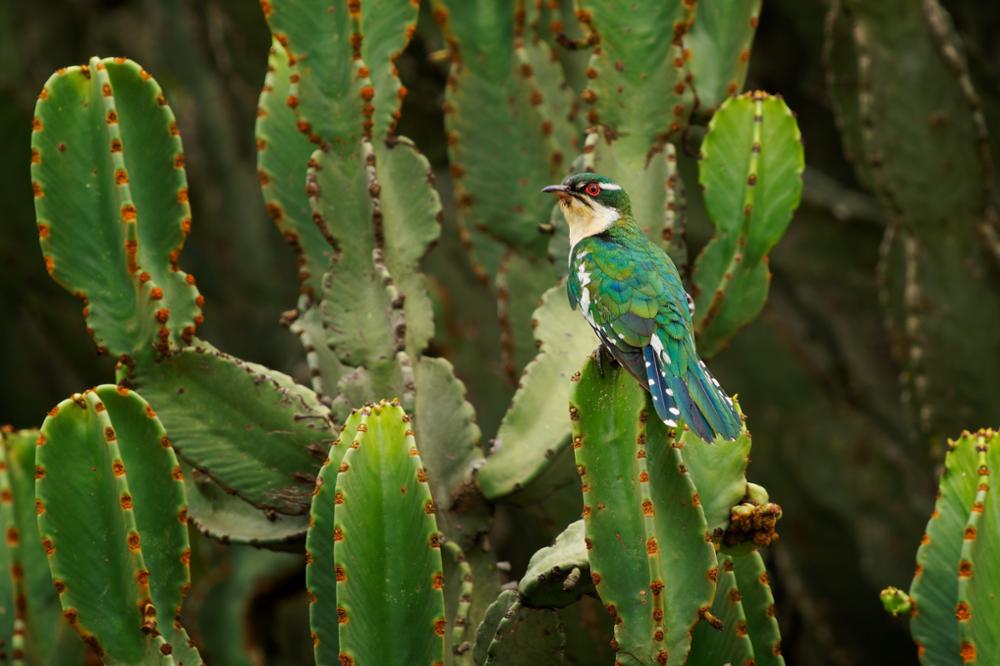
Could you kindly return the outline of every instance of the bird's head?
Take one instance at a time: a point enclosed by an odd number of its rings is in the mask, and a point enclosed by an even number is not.
[[[542,191],[558,195],[561,209],[570,228],[571,243],[574,244],[584,237],[602,233],[617,220],[630,215],[631,209],[628,195],[623,188],[608,177],[586,172],[571,175],[564,179],[561,184],[544,187]]]

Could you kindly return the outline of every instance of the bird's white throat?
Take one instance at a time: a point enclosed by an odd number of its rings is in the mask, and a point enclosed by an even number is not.
[[[572,197],[562,200],[561,208],[569,228],[571,249],[584,238],[602,233],[608,229],[621,216],[616,209],[607,207],[595,202],[588,206]]]

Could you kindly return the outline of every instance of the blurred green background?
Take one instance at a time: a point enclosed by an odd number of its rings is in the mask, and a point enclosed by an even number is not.
[[[903,664],[917,661],[905,626],[882,612],[877,591],[889,583],[905,587],[912,575],[915,550],[931,506],[943,442],[919,435],[905,409],[877,287],[877,262],[885,223],[876,200],[860,185],[844,154],[827,86],[823,49],[827,3],[817,0],[765,0],[746,87],[781,94],[798,116],[806,148],[805,198],[786,236],[771,255],[772,285],[766,310],[711,363],[725,386],[739,395],[755,438],[750,476],[783,505],[782,540],[768,552],[786,656],[797,664]],[[50,407],[69,394],[108,379],[111,360],[97,357],[76,302],[46,275],[37,243],[29,175],[30,124],[36,93],[54,68],[85,61],[90,55],[129,56],[154,74],[169,97],[184,137],[194,222],[183,264],[196,277],[207,302],[202,336],[229,353],[305,378],[307,372],[299,341],[278,324],[282,312],[296,305],[294,256],[266,216],[256,178],[253,133],[256,104],[266,64],[269,34],[254,0],[50,0],[44,4],[4,2],[0,8],[0,164],[4,209],[0,235],[0,423],[37,427]],[[449,357],[466,383],[486,438],[494,432],[515,387],[503,369],[495,321],[496,295],[476,281],[456,237],[441,109],[447,61],[433,56],[442,41],[425,7],[416,37],[398,65],[408,90],[399,132],[412,138],[435,167],[448,214],[442,239],[425,262],[435,291],[438,334],[429,353]],[[1000,4],[957,0],[943,3],[954,18],[990,128],[1000,123]],[[300,608],[281,604],[301,591],[301,580],[264,571],[248,582],[255,654],[275,663],[301,663],[272,626],[276,620],[302,621]],[[508,538],[519,522],[545,520],[530,509],[501,516],[496,545],[517,571],[537,544],[519,544]],[[690,154],[681,161],[689,192],[689,240],[695,253],[710,235],[693,176],[696,165]],[[197,589],[188,603],[207,617],[221,601],[206,602]],[[998,424],[995,409],[990,423],[966,423],[969,428]],[[998,154],[995,132],[990,148]]]

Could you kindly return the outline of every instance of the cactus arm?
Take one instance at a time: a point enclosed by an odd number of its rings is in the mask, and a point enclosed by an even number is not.
[[[960,653],[964,662],[987,663],[1000,651],[1000,628],[996,619],[996,598],[1000,585],[1000,565],[996,556],[1000,549],[1000,490],[993,476],[993,470],[1000,468],[1000,440],[993,431],[980,431],[970,438],[976,446],[978,483],[975,500],[970,509],[963,536],[958,575],[958,603],[955,610],[960,635]],[[965,571],[963,566],[967,561],[970,572]],[[973,661],[967,657],[975,655]]]
[[[6,538],[6,546],[0,546],[0,642],[0,657],[7,659],[6,646],[13,646],[15,632],[22,635],[24,631],[23,615],[17,610],[18,595],[23,593],[23,573],[19,576],[15,573],[18,566],[23,571],[19,549],[19,532],[15,518],[14,497],[10,479],[6,442],[7,433],[0,432],[0,526]],[[20,603],[26,603],[26,599],[21,596]],[[23,644],[20,648],[23,656]]]
[[[703,188],[707,211],[717,228],[716,234],[698,258],[694,268],[693,279],[696,298],[695,324],[699,350],[704,357],[716,353],[737,330],[757,315],[766,300],[769,278],[765,256],[785,232],[801,196],[804,159],[800,135],[796,121],[782,100],[762,93],[755,93],[726,101],[713,117],[701,149],[702,159],[699,165],[699,181]]]
[[[70,622],[92,649],[104,658],[121,663],[140,663],[145,656],[147,639],[140,631],[143,621],[141,609],[150,604],[148,578],[137,578],[143,569],[138,551],[130,550],[127,540],[130,532],[136,533],[134,515],[126,515],[119,501],[124,489],[114,476],[113,463],[120,460],[117,444],[108,445],[104,431],[114,432],[106,411],[97,411],[98,399],[91,393],[61,402],[46,419],[40,434],[41,445],[36,454],[36,498],[44,509],[37,520],[56,588],[61,590],[60,601]],[[92,475],[81,474],[76,467],[83,465],[96,471]],[[78,532],[85,529],[92,535],[91,539],[81,538]],[[79,544],[89,542],[89,548],[80,548]],[[87,502],[80,502],[81,497],[94,498]],[[100,563],[106,559],[110,565]]]
[[[155,329],[154,305],[150,296],[156,285],[138,282],[135,257],[130,255],[125,242],[137,243],[130,190],[127,183],[116,184],[115,172],[125,173],[117,113],[109,118],[116,120],[110,124],[95,70],[97,59],[90,65],[59,70],[44,84],[37,103],[32,136],[32,176],[39,236],[47,270],[56,282],[84,301],[84,315],[99,352],[115,355],[133,354],[151,344]],[[60,183],[82,178],[87,188],[60,187]],[[132,222],[121,221],[126,214]]]
[[[697,6],[693,25],[685,40],[685,44],[691,51],[690,68],[699,109],[711,113],[726,97],[735,95],[740,91],[747,73],[750,52],[762,4],[761,0],[740,0],[732,3],[701,2]]]
[[[79,663],[84,659],[84,645],[64,617],[38,530],[35,496],[35,457],[38,430],[23,430],[2,433],[10,485],[14,524],[4,529],[13,555],[10,573],[14,583],[17,618],[18,624],[25,632],[21,639],[22,649],[29,662],[34,659],[44,664]]]
[[[784,659],[781,653],[780,633],[775,614],[774,599],[769,585],[768,576],[763,559],[758,551],[746,555],[732,557],[737,584],[746,618],[748,632],[753,648],[755,663],[759,666],[784,666]]]
[[[489,606],[485,613],[482,622],[477,626],[473,655],[473,663],[477,666],[482,666],[487,659],[487,651],[491,644],[500,623],[506,614],[518,600],[518,593],[513,590],[503,590]]]
[[[589,125],[603,125],[619,136],[623,152],[633,158],[655,153],[669,138],[678,134],[686,123],[694,100],[691,87],[686,84],[687,68],[684,58],[683,38],[693,18],[693,3],[666,3],[649,0],[624,4],[603,2],[596,0],[580,0],[578,17],[600,37],[600,48],[595,50],[587,74],[591,80],[582,94],[583,100],[590,105],[587,120]]]
[[[434,505],[407,415],[397,406],[382,403],[363,410],[355,438],[341,463],[347,466],[337,475],[333,537],[335,568],[344,573],[336,588],[340,662],[351,659],[359,663],[422,663],[443,662],[446,622],[444,615],[443,576],[439,534],[434,517]]]
[[[328,11],[326,3],[320,0],[269,0],[261,5],[272,34],[294,61],[291,71],[298,81],[292,83],[286,103],[296,110],[299,130],[308,136],[311,141],[344,156],[351,154],[364,134],[363,119],[364,94],[370,99],[372,93],[359,52],[354,49],[351,40],[357,40],[354,20],[343,3],[336,11]]]
[[[339,252],[324,280],[323,300],[320,309],[327,333],[327,342],[345,365],[367,368],[373,378],[384,377],[388,383],[376,381],[368,401],[380,395],[400,395],[403,389],[395,364],[397,353],[405,350],[412,359],[420,354],[433,332],[432,310],[423,277],[418,271],[419,261],[439,232],[440,201],[430,182],[428,163],[409,141],[400,139],[389,145],[375,147],[364,141],[358,153],[345,159],[318,150],[313,156],[309,173],[310,199],[316,219],[329,227]]]
[[[855,161],[859,178],[874,191],[888,224],[880,273],[888,320],[898,342],[894,354],[906,371],[900,374],[914,420],[922,433],[935,440],[972,424],[996,422],[996,367],[980,360],[998,357],[998,339],[984,333],[1000,320],[1000,304],[992,277],[996,265],[989,238],[995,233],[994,167],[981,103],[966,64],[961,42],[946,11],[937,0],[920,3],[890,2],[874,7],[858,2],[837,2],[828,20],[828,79],[840,102],[835,108],[844,139],[845,152]],[[951,322],[968,316],[983,324],[957,337]],[[889,54],[904,48],[912,67],[903,67]],[[931,88],[937,91],[933,97],[922,93]]]
[[[969,438],[963,437],[955,442],[951,442],[939,488],[940,493],[917,554],[917,566],[910,593],[916,611],[911,620],[911,631],[924,664],[959,663],[960,638],[955,616],[957,601],[959,566],[964,527],[975,499],[978,477],[975,473],[977,466],[977,453]]]
[[[429,162],[409,139],[400,136],[382,147],[376,144],[378,184],[380,188],[379,200],[385,236],[381,240],[384,249],[386,266],[404,297],[403,309],[406,320],[405,348],[414,358],[423,352],[434,332],[433,308],[426,286],[426,278],[420,271],[421,260],[440,235],[443,213],[440,197],[434,186],[434,176]]]
[[[492,452],[478,475],[479,486],[486,497],[493,501],[516,492],[538,477],[548,466],[551,459],[568,444],[570,437],[570,422],[564,417],[538,418],[539,414],[561,414],[570,394],[569,369],[573,368],[593,350],[596,340],[588,325],[571,310],[565,297],[564,286],[559,285],[547,291],[533,318],[538,322],[535,334],[540,346],[540,353],[527,367],[521,379],[521,385],[501,423]]]
[[[563,607],[577,600],[581,595],[594,592],[590,576],[590,569],[585,540],[585,528],[583,520],[577,520],[571,524],[557,536],[553,545],[539,550],[530,558],[526,571],[517,588],[525,604],[534,607]]]
[[[467,504],[459,501],[464,495],[468,500],[477,497],[473,483],[474,471],[482,462],[482,455],[479,445],[481,434],[472,405],[466,401],[464,384],[455,377],[451,364],[445,359],[422,357],[416,367],[415,431],[422,450],[422,459],[430,479],[430,487],[439,511],[437,519],[442,530],[465,551],[470,549],[479,535],[489,531],[491,512],[484,502],[473,500],[476,504]],[[454,515],[451,510],[454,501],[464,505]]]
[[[374,108],[372,135],[376,142],[393,134],[400,115],[400,110],[407,91],[400,81],[395,62],[405,49],[415,32],[419,3],[408,0],[362,0],[360,10],[360,24],[355,14],[355,31],[362,36],[361,55],[364,62],[371,70],[370,79],[375,92],[371,103]]]
[[[136,368],[135,383],[158,412],[180,456],[220,484],[258,507],[292,515],[307,513],[315,474],[326,454],[327,448],[333,439],[328,410],[309,389],[294,383],[289,377],[261,366],[236,359],[199,342],[198,346],[179,351],[156,363],[142,363]]]
[[[537,196],[538,183],[559,180],[572,146],[554,146],[570,134],[561,126],[569,122],[564,118],[547,116],[544,96],[535,84],[533,64],[521,61],[516,50],[523,47],[523,22],[515,17],[514,2],[474,4],[457,0],[439,0],[435,5],[435,15],[449,42],[452,64],[445,100],[445,121],[459,220],[467,228],[481,228],[513,248],[535,257],[543,257],[547,239],[538,232],[538,225],[546,220],[552,203]],[[558,63],[548,62],[537,66],[550,68],[543,73],[546,78],[558,76]]]
[[[188,504],[190,524],[204,535],[226,544],[242,544],[278,550],[300,546],[307,530],[307,518],[303,516],[291,516],[271,511],[267,512],[226,491],[207,475],[188,464],[183,460],[179,460],[184,475]]]
[[[603,602],[616,620],[615,635],[620,659],[671,660],[667,663],[683,663],[690,649],[691,633],[701,614],[709,609],[719,569],[698,496],[677,447],[671,446],[671,436],[658,418],[646,419],[653,411],[645,392],[622,369],[606,370],[602,379],[592,359],[583,369],[572,399],[574,450],[584,492],[584,513],[592,578]]]
[[[286,103],[290,93],[292,68],[287,52],[277,39],[273,39],[268,59],[268,69],[260,96],[255,130],[258,176],[267,212],[285,239],[298,255],[298,274],[301,291],[317,299],[321,291],[321,280],[329,265],[334,249],[327,241],[319,226],[314,222],[305,189],[307,163],[315,148],[297,128],[295,111]]]
[[[157,308],[156,317],[161,324],[159,335],[163,337],[165,328],[169,330],[177,344],[188,344],[202,320],[201,307],[202,299],[195,285],[194,277],[180,270],[178,263],[180,253],[191,226],[191,217],[182,143],[174,116],[159,85],[135,62],[119,59],[104,59],[105,69],[97,68],[96,79],[110,85],[118,116],[127,178],[134,204],[137,208],[138,264],[163,290],[162,302],[154,291],[151,295]],[[162,339],[158,346],[161,351],[167,347]]]
[[[650,479],[648,484],[639,483],[640,488],[647,487],[655,512],[652,522],[658,545],[662,550],[660,580],[665,584],[664,597],[666,640],[670,663],[682,663],[689,651],[693,631],[713,598],[719,573],[719,566],[699,494],[685,462],[682,448],[677,446],[672,432],[657,418],[650,418],[646,423],[645,435],[649,445],[645,448]],[[645,399],[645,414],[654,414],[654,408],[648,394],[633,383],[631,387]],[[665,548],[661,544],[672,544]]]
[[[472,646],[465,638],[470,624],[469,617],[476,591],[474,573],[460,546],[454,541],[447,540],[442,543],[442,548],[449,556],[453,565],[450,573],[446,565],[446,590],[458,588],[458,595],[454,602],[446,597],[446,617],[450,618],[451,632],[449,636],[450,653],[459,657],[468,654]],[[468,656],[463,660],[468,661]]]
[[[190,567],[191,551],[188,534],[188,511],[184,480],[178,462],[163,426],[148,403],[135,392],[115,386],[105,385],[93,389],[97,397],[105,405],[119,440],[121,457],[127,471],[128,490],[134,508],[136,525],[143,542],[142,553],[145,566],[149,571],[150,597],[157,612],[157,627],[171,647],[171,654],[178,664],[195,666],[202,663],[197,650],[190,645],[188,636],[177,620],[180,615],[184,598],[191,584]]]
[[[743,606],[741,591],[737,583],[732,559],[724,556],[721,560],[721,570],[714,600],[711,610],[712,615],[721,622],[721,630],[706,622],[701,623],[694,629],[691,656],[687,662],[688,666],[708,666],[718,664],[756,664],[754,648],[749,637],[745,611]]]
[[[700,495],[701,505],[714,540],[719,541],[729,522],[731,508],[740,503],[747,491],[746,469],[749,462],[751,442],[750,434],[744,426],[743,431],[735,441],[727,443],[724,447],[716,447],[707,444],[694,433],[686,430],[674,445],[681,448],[683,459],[696,485],[704,490]]]
[[[340,380],[345,374],[347,370],[336,354],[326,343],[326,335],[323,325],[319,304],[314,302],[307,296],[303,295],[299,298],[297,310],[291,312],[289,318],[283,318],[283,323],[287,323],[289,331],[298,337],[303,347],[310,376],[310,383],[313,389],[325,404],[329,404]]]
[[[52,410],[41,429],[36,457],[36,507],[38,526],[64,613],[91,648],[111,663],[148,663],[157,653],[164,663],[173,663],[172,652],[187,663],[202,663],[179,624],[174,621],[188,583],[187,563],[190,556],[186,528],[186,510],[180,470],[154,413],[145,402],[123,388],[107,386],[71,397]],[[150,559],[159,569],[149,568],[143,550],[143,534]],[[120,396],[107,404],[101,397]]]
[[[329,454],[318,475],[310,512],[310,526],[306,540],[306,584],[309,595],[310,629],[316,664],[335,664],[338,660],[339,651],[337,583],[343,574],[338,572],[334,563],[334,534],[336,481],[345,451],[354,442],[358,432],[358,425],[365,421],[364,413],[356,410],[349,416],[338,437],[330,448]]]
[[[488,608],[482,622],[477,629],[473,661],[476,666],[514,666],[518,664],[563,664],[565,641],[564,631],[557,614],[550,609],[535,609],[524,606],[517,592],[512,590],[504,590]]]

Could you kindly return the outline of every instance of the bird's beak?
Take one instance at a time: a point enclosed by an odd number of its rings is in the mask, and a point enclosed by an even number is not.
[[[544,187],[541,191],[547,193],[551,193],[556,194],[559,198],[564,199],[570,197],[569,188],[565,185],[560,184],[556,185],[552,185]]]

